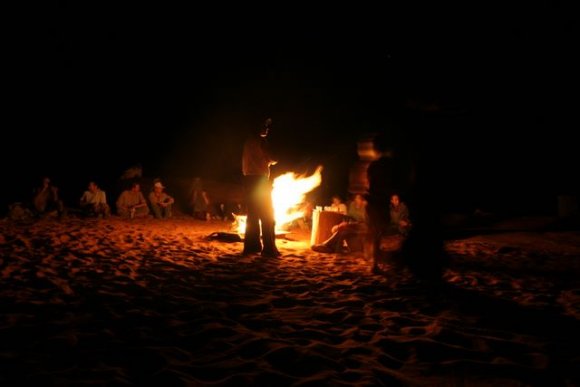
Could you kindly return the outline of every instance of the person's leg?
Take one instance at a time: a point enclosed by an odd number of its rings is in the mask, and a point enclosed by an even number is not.
[[[346,242],[348,249],[351,252],[363,251],[365,239],[368,231],[366,224],[361,223],[359,224],[350,224],[345,228],[344,233],[344,238]]]
[[[343,234],[340,230],[331,235],[328,239],[323,242],[319,244],[312,245],[311,248],[313,251],[325,253],[333,253],[338,252],[342,243],[343,239]]]
[[[166,218],[168,219],[172,217],[172,205],[170,204],[165,207],[163,212],[164,218]]]
[[[125,218],[129,218],[130,216],[130,210],[124,207],[117,207],[117,213],[120,217]]]
[[[260,227],[258,213],[259,210],[256,195],[256,188],[258,181],[256,176],[244,176],[244,183],[245,197],[247,208],[246,227],[244,239],[244,245],[243,254],[249,254],[258,253],[263,249],[260,241]]]
[[[162,209],[159,205],[155,204],[151,204],[152,210],[155,218],[160,219],[164,216],[163,215]],[[141,209],[140,207],[139,210]],[[136,213],[135,215],[137,215]]]
[[[134,216],[137,217],[145,217],[149,214],[149,210],[148,206],[144,206],[136,209]]]
[[[368,251],[366,252],[371,260],[372,264],[371,270],[376,273],[379,269],[379,265],[378,265],[381,252],[380,246],[383,230],[383,224],[385,223],[384,214],[388,214],[388,209],[377,200],[376,202],[371,200],[367,205],[368,233],[366,245]]]
[[[262,235],[263,243],[262,256],[275,257],[280,255],[275,242],[276,237],[275,232],[275,225],[274,212],[271,193],[271,186],[270,181],[266,180],[262,182],[260,190],[261,201],[260,208],[260,218],[262,222]]]

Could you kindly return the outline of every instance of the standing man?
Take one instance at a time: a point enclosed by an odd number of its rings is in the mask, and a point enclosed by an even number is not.
[[[242,167],[245,198],[247,209],[246,231],[244,241],[243,255],[258,253],[265,257],[277,257],[281,255],[275,244],[275,223],[272,199],[272,185],[269,178],[270,174],[270,166],[278,163],[270,155],[266,138],[272,125],[272,118],[267,118],[263,127],[253,133],[244,143],[242,159]],[[260,239],[260,233],[262,235],[263,247]]]

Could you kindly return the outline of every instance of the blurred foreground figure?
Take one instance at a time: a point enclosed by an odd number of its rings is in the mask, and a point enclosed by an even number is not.
[[[392,195],[403,190],[404,174],[397,162],[392,144],[388,144],[386,138],[382,135],[377,135],[373,141],[373,145],[377,158],[371,162],[367,170],[368,185],[367,212],[369,233],[368,234],[367,248],[369,257],[372,261],[372,272],[379,272],[379,262],[381,258],[380,244],[383,235],[390,223],[389,214],[389,200]]]
[[[404,236],[401,249],[390,257],[394,262],[406,268],[420,281],[432,283],[440,282],[446,257],[443,247],[442,231],[440,225],[440,199],[438,195],[441,190],[437,180],[438,172],[436,158],[432,150],[435,139],[426,138],[414,139],[412,159],[408,160],[399,153],[398,144],[389,143],[384,136],[379,135],[373,140],[374,148],[379,157],[369,165],[367,172],[369,186],[368,209],[369,224],[368,253],[372,262],[372,272],[380,272],[379,262],[383,259],[385,254],[380,250],[381,239],[385,232],[395,227],[396,232]],[[400,198],[404,195],[410,208],[402,207]],[[412,228],[408,216],[409,210],[413,215]]]

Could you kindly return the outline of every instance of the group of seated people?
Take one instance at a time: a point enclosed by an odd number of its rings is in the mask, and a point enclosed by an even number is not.
[[[150,193],[146,196],[142,193],[140,181],[135,179],[126,182],[126,189],[121,192],[115,203],[114,209],[109,205],[105,191],[100,188],[96,181],[90,181],[86,189],[80,197],[78,208],[65,208],[59,190],[51,181],[50,177],[44,177],[39,187],[33,190],[33,197],[31,206],[19,206],[30,213],[30,217],[62,217],[66,212],[77,213],[83,217],[105,218],[110,216],[115,208],[118,216],[129,219],[148,217],[152,216],[159,219],[171,218],[174,212],[175,198],[166,192],[166,188],[159,179],[155,179]],[[241,205],[229,206],[223,203],[216,203],[214,208],[207,192],[203,187],[200,178],[196,178],[190,191],[188,203],[192,210],[192,214],[195,219],[208,221],[212,219],[231,220],[233,212],[242,212]]]
[[[117,211],[118,215],[125,218],[139,218],[148,216],[151,208],[154,217],[160,219],[168,218],[172,217],[172,210],[175,199],[164,191],[165,187],[160,181],[155,181],[152,191],[148,194],[149,206],[141,190],[140,184],[136,182],[132,183],[131,187],[121,193],[116,203]]]
[[[116,209],[119,216],[126,218],[133,218],[148,217],[151,210],[154,217],[160,219],[172,217],[172,210],[175,199],[164,191],[165,187],[160,181],[156,179],[147,201],[141,191],[141,185],[137,182],[133,182],[130,187],[122,192],[116,202]],[[44,177],[40,186],[33,193],[32,209],[35,215],[39,217],[54,215],[60,217],[65,213],[65,207],[60,197],[58,188],[52,184],[50,178]],[[79,199],[80,214],[85,217],[92,217],[105,218],[111,216],[111,209],[108,203],[106,194],[95,181],[90,181],[86,190]]]
[[[321,243],[312,245],[312,250],[319,252],[326,253],[347,252],[361,250],[363,245],[362,239],[368,231],[367,203],[362,194],[354,194],[347,208],[338,195],[333,196],[331,200],[331,204],[327,209],[344,215],[343,220],[332,227],[330,237]],[[389,199],[389,214],[384,214],[389,217],[383,232],[384,235],[397,235],[406,236],[412,226],[408,208],[404,202],[402,202],[398,194],[392,194]]]

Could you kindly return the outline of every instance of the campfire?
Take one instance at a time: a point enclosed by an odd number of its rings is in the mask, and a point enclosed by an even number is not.
[[[318,187],[321,183],[321,176],[322,166],[319,166],[313,174],[309,175],[299,175],[293,172],[288,172],[274,179],[273,184],[272,198],[276,225],[276,234],[282,234],[287,232],[287,227],[295,220],[305,215],[302,209],[305,199],[307,193]],[[246,221],[246,215],[236,215],[234,226],[237,233],[241,235],[245,235]]]

